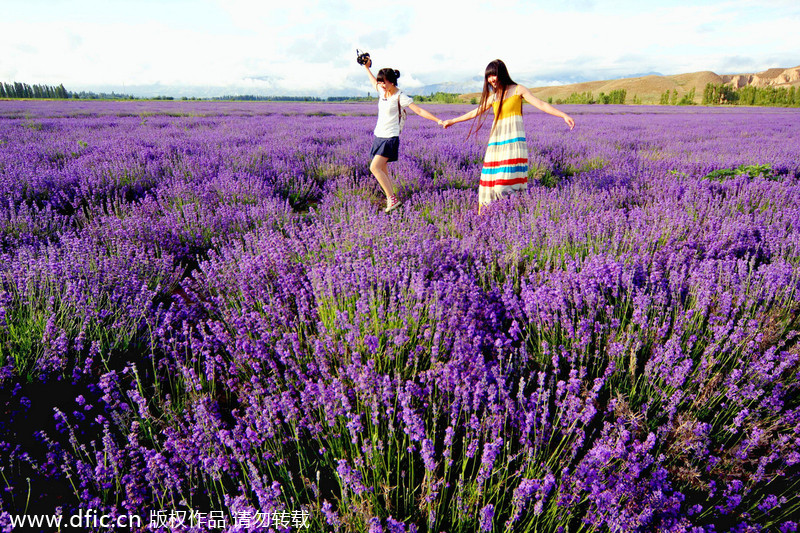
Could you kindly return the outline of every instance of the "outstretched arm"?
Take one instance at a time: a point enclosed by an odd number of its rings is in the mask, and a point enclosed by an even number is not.
[[[491,103],[487,102],[482,106],[479,107],[458,117],[451,119],[443,121],[442,124],[445,129],[456,123],[462,122],[473,119],[481,115],[491,108]]]
[[[441,124],[443,122],[439,118],[435,116],[426,110],[411,102],[408,107],[415,113],[420,116],[424,118],[428,119]]]
[[[546,113],[562,118],[569,126],[571,131],[574,128],[575,124],[574,120],[570,116],[538,98],[533,95],[528,88],[518,85],[517,94],[519,94],[529,103],[538,109]]]

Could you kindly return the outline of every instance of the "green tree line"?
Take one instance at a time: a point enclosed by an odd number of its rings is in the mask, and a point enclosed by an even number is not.
[[[69,98],[78,99],[92,99],[115,100],[123,99],[128,100],[136,100],[138,97],[126,94],[121,94],[113,92],[109,93],[98,93],[83,91],[79,92],[68,92]],[[164,97],[158,96],[153,99],[172,99],[172,97]]]
[[[725,85],[708,83],[704,91],[702,104],[707,105],[740,105],[763,106],[794,107],[800,107],[800,88],[792,87],[788,88],[760,87],[746,86],[738,89]]]
[[[557,99],[555,104],[625,104],[627,97],[627,91],[624,89],[613,90],[607,94],[601,91],[596,99],[591,91],[579,93],[573,92],[567,99]],[[552,103],[552,99],[548,99],[548,103]]]
[[[17,82],[5,83],[0,81],[0,98],[28,99],[32,98],[69,99],[95,99],[116,100],[120,99],[135,100],[139,98],[132,95],[115,93],[98,93],[87,91],[74,92],[66,90],[62,84],[57,86],[33,85]],[[270,101],[313,102],[365,101],[373,99],[369,95],[365,97],[348,96],[340,97],[288,96],[233,95],[225,95],[225,96],[209,98],[181,97],[180,100],[207,100]],[[144,99],[157,100],[176,100],[174,96],[157,96]]]
[[[667,90],[661,95],[659,103],[661,105],[695,105],[694,99],[695,101],[696,91],[694,87],[688,92],[678,99],[678,94],[677,89]]]
[[[68,91],[64,88],[63,84],[56,86],[41,85],[37,84],[31,85],[25,83],[15,82],[9,83],[0,83],[0,98],[56,98],[61,99],[70,98]]]
[[[62,84],[54,86],[16,82],[0,82],[0,98],[29,99],[135,99],[134,96],[124,94],[110,93],[97,93],[84,91],[78,92],[73,92],[66,90]]]
[[[457,93],[449,93],[438,91],[440,92],[433,93],[427,96],[423,95],[416,95],[412,97],[416,102],[445,103],[460,103],[459,94]]]
[[[321,102],[325,101],[323,98],[310,96],[274,96],[252,95],[226,95],[219,97],[213,97],[212,100],[237,101],[276,101],[299,102]]]

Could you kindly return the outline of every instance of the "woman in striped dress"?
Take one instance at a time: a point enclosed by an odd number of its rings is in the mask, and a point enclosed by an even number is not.
[[[523,99],[543,112],[562,118],[572,130],[575,124],[570,116],[537,98],[525,87],[516,83],[511,79],[506,66],[500,59],[490,62],[485,71],[485,81],[479,107],[461,116],[444,121],[442,125],[446,128],[456,123],[481,117],[489,108],[493,109],[494,119],[482,170],[479,191],[479,209],[513,192],[527,188],[528,166],[528,153],[522,116],[522,105]],[[479,131],[483,121],[475,121],[471,127],[469,134]]]

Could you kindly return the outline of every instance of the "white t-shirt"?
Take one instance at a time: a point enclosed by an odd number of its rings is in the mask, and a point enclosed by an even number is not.
[[[400,135],[399,122],[398,99],[402,108],[408,107],[414,100],[399,90],[393,95],[386,98],[386,92],[378,88],[379,97],[378,106],[378,118],[376,126],[374,130],[374,135],[378,137],[388,138]]]

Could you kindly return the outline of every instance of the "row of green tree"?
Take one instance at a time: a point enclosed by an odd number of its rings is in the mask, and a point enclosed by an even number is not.
[[[62,84],[54,86],[16,82],[7,83],[5,82],[0,82],[0,98],[29,99],[137,99],[133,96],[124,94],[113,93],[97,93],[84,91],[74,92],[66,90]]]
[[[102,92],[100,93],[96,93],[88,91],[82,91],[78,92],[68,92],[68,98],[79,99],[90,99],[113,100],[135,100],[138,98],[132,95],[122,94],[113,92],[109,93]],[[157,97],[154,99],[173,99],[170,97]]]
[[[423,95],[416,95],[412,97],[416,102],[443,103],[461,103],[462,101],[459,97],[459,93],[449,93],[440,91],[440,92],[433,93],[427,96]],[[473,98],[475,104],[477,104],[477,99]]]
[[[98,93],[87,91],[74,92],[66,90],[63,85],[53,86],[14,82],[8,83],[0,82],[0,98],[29,99],[76,99],[137,100],[135,96],[113,92],[109,93],[102,92]],[[210,98],[213,100],[268,101],[314,102],[363,101],[373,99],[369,97],[329,97],[325,98],[309,96],[268,96],[246,95],[226,95],[226,96]],[[176,100],[171,96],[156,96],[145,99],[156,100]],[[205,98],[189,97],[182,97],[181,100],[206,100]]]
[[[555,104],[626,104],[627,92],[625,89],[616,89],[607,94],[601,91],[596,99],[591,91],[579,93],[574,92],[566,99],[556,99]],[[547,100],[552,103],[551,99]]]
[[[708,83],[704,91],[702,103],[706,105],[740,105],[763,106],[792,107],[800,107],[800,88],[793,87],[787,88],[745,86],[737,90],[727,85]]]
[[[69,94],[62,84],[58,86],[39,85],[37,84],[31,85],[24,83],[16,82],[8,83],[0,82],[0,98],[60,98],[58,99],[70,98]]]
[[[696,94],[695,88],[692,88],[689,92],[685,94],[679,99],[677,89],[667,90],[661,95],[659,105],[695,105],[694,101]]]

